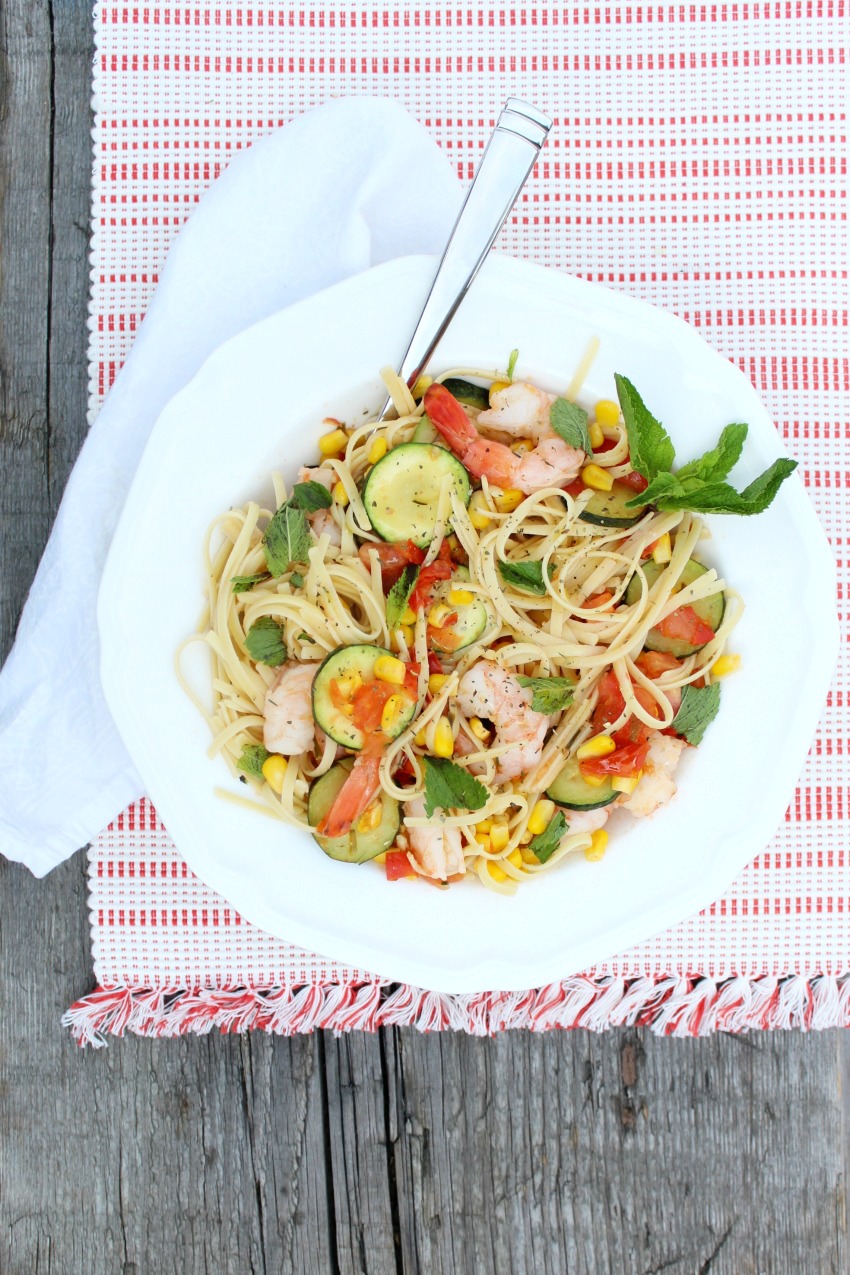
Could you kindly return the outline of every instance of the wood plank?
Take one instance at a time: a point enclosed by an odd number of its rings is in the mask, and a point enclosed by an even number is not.
[[[420,1036],[410,1030],[397,1032],[390,1079],[399,1197],[401,1241],[405,1270],[594,1275],[601,1271],[728,1275],[767,1272],[840,1272],[847,1269],[842,1098],[837,1082],[843,1034],[756,1033],[746,1038],[718,1036],[701,1040],[661,1040],[642,1030],[595,1036],[576,1033],[507,1033],[488,1042],[461,1036]]]

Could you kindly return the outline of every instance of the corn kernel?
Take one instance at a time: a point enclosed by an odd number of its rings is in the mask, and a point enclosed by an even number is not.
[[[454,752],[454,742],[451,724],[447,718],[441,717],[437,723],[434,735],[432,750],[437,757],[450,758]]]
[[[606,492],[611,491],[614,480],[610,473],[594,464],[588,464],[581,471],[581,478],[585,485],[595,490]]]
[[[669,532],[665,532],[655,543],[652,552],[652,558],[655,563],[659,565],[663,565],[670,562],[672,554],[671,538]]]
[[[420,748],[424,748],[427,746],[426,729],[424,728],[418,731],[414,737],[414,744]]]
[[[527,827],[526,830],[520,835],[519,842],[520,846],[527,847],[532,840],[534,835]]]
[[[578,760],[605,757],[615,751],[617,745],[610,735],[600,734],[588,740],[577,749],[575,754]]]
[[[497,508],[500,512],[507,513],[513,512],[522,502],[525,498],[524,494],[517,489],[506,489],[497,494],[494,493],[494,502]]]
[[[630,795],[635,789],[639,781],[642,772],[638,772],[637,774],[625,776],[613,776],[611,779],[612,790]]]
[[[376,679],[395,685],[402,685],[405,679],[407,667],[401,660],[394,656],[383,655],[376,658],[373,667],[373,672]]]
[[[588,426],[588,435],[591,446],[594,451],[601,447],[604,440],[604,435],[602,427],[598,421],[595,421]]]
[[[741,656],[738,654],[726,654],[719,657],[711,667],[711,673],[714,678],[722,678],[738,670],[741,663]]]
[[[618,404],[610,400],[601,400],[596,404],[595,413],[595,418],[597,423],[604,428],[606,427],[614,427],[619,423],[620,413]]]
[[[431,674],[428,680],[428,689],[432,696],[436,696],[440,691],[448,679],[448,676],[443,674]]]
[[[476,530],[483,530],[489,527],[493,521],[488,509],[483,491],[475,491],[471,497],[468,508],[470,521]]]
[[[347,506],[349,502],[349,496],[344,485],[341,481],[337,481],[332,488],[332,498],[334,502],[343,507]]]
[[[319,440],[319,450],[322,456],[327,457],[335,456],[345,449],[347,442],[347,436],[344,430],[337,428],[322,436]]]
[[[584,850],[584,856],[586,860],[593,862],[601,860],[605,853],[607,847],[608,837],[608,832],[604,829],[599,829],[592,834],[591,841],[591,845]]]
[[[534,852],[532,851],[526,846],[521,849],[520,853],[522,862],[526,865],[531,866],[539,865],[539,860]]]
[[[490,737],[490,733],[478,717],[469,718],[468,724],[473,734],[482,742],[488,742]]]
[[[406,645],[408,649],[412,648],[414,644],[415,636],[413,628],[406,624],[402,624],[394,631],[397,636],[397,640],[400,637]]]
[[[517,848],[512,851],[507,857],[507,861],[518,869],[523,865],[522,852]]]
[[[428,375],[421,375],[414,385],[411,392],[415,401],[419,400],[423,397],[427,390],[433,383],[433,378]]]
[[[481,848],[482,853],[486,853],[489,854],[491,850],[491,844],[490,835],[476,831],[475,836],[475,840]]]
[[[411,626],[415,625],[416,619],[416,614],[408,604],[405,609],[400,618],[401,623],[407,626]]]
[[[373,858],[372,862],[380,866],[385,865],[386,861],[386,852],[382,852]]]
[[[359,672],[355,671],[342,678],[337,679],[336,685],[339,692],[345,699],[350,699],[354,694],[363,684],[363,680]]]
[[[262,765],[262,776],[277,795],[281,794],[288,763],[284,757],[278,754],[271,754]]]
[[[555,803],[548,799],[541,799],[536,802],[528,821],[527,828],[534,835],[539,835],[545,831],[555,814]]]
[[[483,834],[489,833],[492,827],[492,820],[488,819],[480,820],[475,826],[477,831]]]
[[[376,464],[387,453],[388,445],[386,438],[381,437],[374,439],[369,449],[367,460],[370,465]]]
[[[438,603],[430,608],[427,618],[428,624],[435,628],[439,629],[444,626],[448,618],[452,613],[452,608],[443,603]]]
[[[363,833],[367,833],[377,828],[381,821],[382,815],[382,803],[379,799],[371,803],[360,817],[357,823],[357,831]]]
[[[521,455],[527,454],[534,449],[534,441],[530,438],[523,437],[515,440],[510,445],[510,449],[514,454]]]
[[[489,391],[489,398],[492,406],[493,395],[507,388],[511,383],[510,381],[503,379],[497,379],[490,384]]]
[[[510,833],[507,824],[501,823],[494,823],[491,828],[490,835],[491,848],[494,852],[498,853],[502,851],[507,847],[510,837]]]
[[[451,606],[471,605],[475,599],[473,593],[468,590],[460,589],[451,589],[448,595],[448,601]]]
[[[487,861],[486,866],[488,873],[495,882],[500,883],[504,882],[508,879],[507,874],[497,863],[491,861]]]
[[[600,787],[604,785],[606,778],[604,775],[595,775],[582,772],[582,778],[586,784],[592,787]]]
[[[389,697],[384,705],[381,718],[381,729],[384,734],[390,734],[397,725],[399,718],[410,701],[405,696],[394,694]]]

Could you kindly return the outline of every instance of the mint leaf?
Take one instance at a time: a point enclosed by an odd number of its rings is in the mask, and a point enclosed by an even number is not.
[[[259,744],[244,745],[241,755],[236,763],[237,768],[253,778],[262,781],[262,766],[270,755],[264,746]]]
[[[506,372],[506,379],[510,382],[512,382],[519,353],[519,349],[513,349],[509,357]]]
[[[405,566],[399,578],[392,587],[387,598],[386,611],[388,628],[391,630],[397,627],[401,621],[401,617],[408,605],[409,600],[416,583],[421,568],[417,565],[411,564]]]
[[[632,468],[650,480],[663,471],[671,471],[675,456],[675,449],[663,426],[652,414],[631,382],[624,376],[616,373],[615,380],[619,402],[625,422],[629,445],[630,461]]]
[[[296,508],[309,512],[331,507],[332,501],[331,494],[324,485],[313,480],[295,484],[291,494],[289,503]]]
[[[293,562],[306,562],[308,553],[313,543],[310,535],[309,526],[304,512],[293,507],[287,502],[280,507],[269,522],[263,538],[263,548],[267,564],[272,575],[277,576],[282,575]]]
[[[660,511],[688,510],[697,513],[714,514],[732,514],[748,516],[763,512],[772,502],[781,484],[797,466],[797,462],[786,458],[779,458],[741,492],[724,482],[704,483],[679,483],[679,475],[659,475],[640,496],[629,501],[626,505],[654,503]],[[661,479],[669,479],[662,486]]]
[[[270,578],[269,573],[265,572],[261,572],[253,575],[238,575],[231,578],[232,590],[233,594],[240,594],[251,590],[255,584]]]
[[[671,724],[672,729],[694,746],[699,745],[707,727],[715,717],[719,709],[721,688],[719,683],[714,683],[706,687],[698,688],[688,684],[684,689],[679,709]]]
[[[638,494],[630,498],[626,503],[626,508],[633,508],[642,507],[648,504],[654,504],[662,508],[661,501],[668,499],[685,498],[686,494],[684,486],[680,483],[677,474],[669,473],[658,473],[649,483],[648,487]]]
[[[562,810],[558,810],[545,830],[533,838],[528,847],[536,856],[540,863],[545,863],[558,848],[563,837],[568,830],[569,826]]]
[[[749,427],[744,423],[734,423],[725,427],[716,446],[701,457],[689,462],[676,471],[676,477],[686,485],[688,481],[717,482],[725,479],[740,457]]]
[[[245,643],[248,654],[257,663],[262,663],[272,667],[277,667],[287,659],[287,652],[280,624],[271,616],[263,616],[250,627],[245,636]]]
[[[588,432],[588,414],[576,404],[564,398],[557,398],[550,408],[550,425],[557,435],[570,446],[582,451],[587,455],[593,455]]]
[[[559,712],[573,701],[574,684],[569,678],[551,677],[533,677],[519,676],[517,680],[525,688],[530,688],[533,693],[531,707],[535,711],[550,715]]]
[[[480,809],[486,804],[488,797],[487,789],[470,773],[449,759],[424,757],[426,783],[425,788],[425,813],[429,818],[435,809],[463,809],[471,811]]]
[[[543,580],[543,571],[542,562],[538,560],[533,560],[522,562],[506,562],[499,560],[498,567],[503,580],[508,584],[540,596],[544,596],[547,590]],[[549,570],[550,580],[555,570],[550,563]]]
[[[299,572],[292,572],[290,576],[290,581],[291,587],[299,589],[303,587],[304,583],[304,576]]]

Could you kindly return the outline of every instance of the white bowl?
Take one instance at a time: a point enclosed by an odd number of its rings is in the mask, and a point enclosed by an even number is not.
[[[604,861],[589,865],[581,855],[504,899],[470,882],[443,892],[405,881],[390,885],[374,867],[341,865],[324,856],[310,837],[214,796],[216,785],[245,793],[222,761],[207,759],[208,728],[181,690],[173,672],[174,649],[195,628],[202,602],[201,547],[206,527],[220,511],[255,496],[271,497],[270,470],[293,476],[298,465],[313,460],[324,415],[356,420],[383,400],[377,368],[399,360],[434,272],[433,258],[406,258],[370,270],[264,321],[224,344],[162,412],[147,445],[110,551],[99,598],[103,686],[116,723],[162,819],[191,868],[253,923],[282,938],[385,977],[448,992],[528,988],[567,976],[685,918],[710,903],[769,841],[791,798],[828,686],[839,638],[833,607],[833,563],[823,534],[796,474],[784,484],[771,509],[758,518],[709,517],[713,539],[705,554],[747,601],[732,646],[742,654],[742,671],[724,683],[722,708],[698,751],[689,750],[681,765],[679,792],[671,804],[648,821],[619,816]],[[519,375],[553,388],[565,388],[592,335],[603,343],[581,396],[588,402],[615,396],[613,373],[627,374],[671,434],[681,463],[711,446],[726,423],[746,420],[751,432],[733,479],[743,486],[784,450],[750,383],[682,321],[627,296],[516,260],[491,256],[438,350],[434,365],[503,369],[511,348],[520,348]],[[207,657],[199,650],[193,680],[208,681]]]

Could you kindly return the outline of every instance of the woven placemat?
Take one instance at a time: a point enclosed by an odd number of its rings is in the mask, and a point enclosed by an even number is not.
[[[404,3],[332,5],[306,0],[301,4],[97,5],[96,26],[91,358],[92,413],[96,412],[125,357],[172,239],[198,199],[237,150],[331,96],[366,94],[397,98],[431,131],[468,183],[504,97],[515,93],[554,114],[557,124],[528,188],[497,245],[503,250],[633,294],[681,315],[754,382],[795,458],[838,560],[838,610],[847,632],[848,474],[846,7],[841,3],[466,6]],[[696,917],[560,985],[518,993],[451,997],[393,985],[295,948],[254,928],[188,871],[146,800],[123,812],[90,848],[93,951],[98,990],[70,1009],[66,1019],[79,1041],[101,1043],[107,1031],[158,1034],[253,1027],[282,1032],[402,1023],[470,1031],[647,1022],[657,1031],[682,1034],[762,1026],[818,1027],[850,1021],[845,974],[850,966],[847,658],[843,642],[841,662],[799,785],[776,837],[715,904]]]

